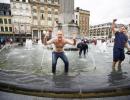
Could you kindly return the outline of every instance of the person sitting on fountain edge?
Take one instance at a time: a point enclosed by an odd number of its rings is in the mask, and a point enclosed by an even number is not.
[[[56,38],[53,38],[48,41],[47,40],[48,34],[45,35],[44,41],[45,45],[55,44],[54,45],[55,47],[53,52],[52,53],[52,73],[55,74],[56,72],[56,66],[58,58],[61,58],[63,61],[65,65],[64,72],[67,73],[68,73],[69,68],[69,64],[67,56],[65,55],[63,47],[66,45],[64,44],[76,45],[76,38],[74,33],[73,35],[73,39],[69,39],[65,38],[63,32],[62,31],[58,31],[56,34]]]
[[[115,35],[114,43],[113,52],[113,63],[112,68],[115,68],[116,63],[118,62],[118,68],[121,68],[121,64],[124,59],[125,59],[124,49],[125,47],[129,50],[127,51],[130,51],[130,48],[128,46],[128,39],[126,27],[124,25],[120,26],[119,31],[116,27],[116,24],[115,23],[117,20],[118,19],[114,19],[112,23],[112,31]]]

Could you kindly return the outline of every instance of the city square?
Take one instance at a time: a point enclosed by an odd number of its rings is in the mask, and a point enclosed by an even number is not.
[[[125,52],[129,51],[125,48],[124,50],[125,58],[123,62],[121,67],[112,67],[113,59],[114,37],[112,28],[113,22],[109,22],[107,23],[90,26],[89,21],[90,16],[91,18],[91,11],[84,10],[79,7],[74,8],[74,0],[45,0],[40,1],[20,0],[11,0],[9,4],[1,4],[5,10],[7,6],[6,12],[7,11],[10,16],[7,18],[8,28],[5,22],[5,16],[0,17],[1,32],[0,37],[1,40],[0,49],[0,96],[3,100],[7,100],[10,98],[17,100],[18,95],[20,97],[19,100],[21,100],[23,95],[25,100],[29,98],[28,100],[36,99],[37,100],[43,99],[48,100],[62,99],[64,98],[70,100],[81,98],[83,99],[88,98],[95,98],[103,99],[107,99],[107,97],[113,97],[107,100],[114,100],[121,98],[128,100],[130,97],[130,68],[129,70],[130,62],[130,55]],[[54,51],[56,52],[55,54],[59,55],[58,50],[62,51],[66,56],[68,60],[69,64],[69,70],[65,73],[66,67],[63,65],[66,64],[64,57],[60,57],[56,63],[56,71],[57,72],[53,73],[53,56]],[[83,40],[88,42],[84,42],[88,45],[88,53],[80,55],[80,48],[78,48],[78,43],[82,42]],[[62,34],[68,43],[67,45],[59,43],[56,44],[54,40],[57,35],[58,39]],[[20,4],[25,6],[21,6],[24,12],[20,13]],[[129,34],[130,28],[130,24],[126,25]],[[45,12],[48,12],[47,22]],[[123,24],[117,24],[117,27],[119,27]],[[10,6],[11,11],[7,10]],[[81,17],[86,20],[80,20]],[[59,45],[61,49],[57,49]],[[13,24],[10,23],[11,19]],[[48,9],[47,11],[44,9]],[[54,11],[53,13],[50,11]],[[60,34],[58,38],[58,34]],[[52,44],[54,45],[47,45]],[[64,49],[64,51],[61,50]]]

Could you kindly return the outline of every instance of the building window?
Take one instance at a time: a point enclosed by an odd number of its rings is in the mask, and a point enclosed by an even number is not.
[[[4,19],[4,23],[7,24],[7,19]]]
[[[3,24],[3,20],[4,19],[0,18],[0,24]]]
[[[4,27],[1,27],[1,32],[4,32]]]
[[[48,17],[48,20],[52,20],[52,18],[50,17]]]
[[[4,11],[0,11],[0,15],[4,15]]]
[[[76,24],[78,24],[77,20],[76,19]]]
[[[9,15],[11,15],[11,11],[9,11]]]
[[[33,16],[33,19],[37,19],[37,16]]]
[[[6,15],[6,11],[4,11],[4,15]]]
[[[51,14],[51,11],[48,11],[48,14]]]
[[[13,5],[13,8],[16,9],[16,5]]]
[[[55,21],[58,21],[58,18],[55,18]]]
[[[37,9],[33,9],[33,12],[36,13],[37,11]]]
[[[47,0],[44,0],[44,2],[47,2]]]
[[[6,13],[7,17],[9,15],[9,11],[7,11]]]
[[[44,10],[41,10],[41,13],[44,13]]]
[[[9,27],[9,31],[12,32],[12,27]]]
[[[42,2],[44,2],[44,0],[39,0]]]
[[[41,19],[44,20],[44,16],[45,15],[41,14]]]
[[[54,3],[54,0],[52,0],[52,3]]]
[[[26,2],[26,0],[22,0],[22,2]]]
[[[9,24],[11,24],[11,19],[8,19]]]
[[[48,3],[51,3],[51,0],[48,0]]]
[[[58,15],[58,12],[55,12],[55,15]]]
[[[76,19],[78,19],[78,15],[76,15]]]
[[[5,27],[5,32],[9,31],[8,30],[8,27]]]
[[[59,4],[59,0],[55,0],[56,3]]]

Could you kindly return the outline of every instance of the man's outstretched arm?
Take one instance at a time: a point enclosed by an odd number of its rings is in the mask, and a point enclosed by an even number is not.
[[[47,41],[47,37],[49,36],[45,35],[44,41],[44,45],[48,45],[53,44],[54,40],[55,39],[49,39],[51,40]]]
[[[76,39],[66,39],[65,42],[66,40],[66,44],[75,45],[76,45]]]
[[[112,23],[112,32],[115,33],[117,32],[115,31],[118,31],[116,27],[115,21],[116,23],[117,19],[114,19]]]
[[[67,44],[76,45],[76,35],[77,34],[73,33],[73,39],[66,39],[66,42]]]

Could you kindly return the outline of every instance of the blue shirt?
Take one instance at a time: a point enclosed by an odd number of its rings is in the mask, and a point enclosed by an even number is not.
[[[125,44],[128,40],[128,38],[124,33],[120,32],[116,32],[115,34],[114,47],[117,48],[124,49],[125,45]]]

